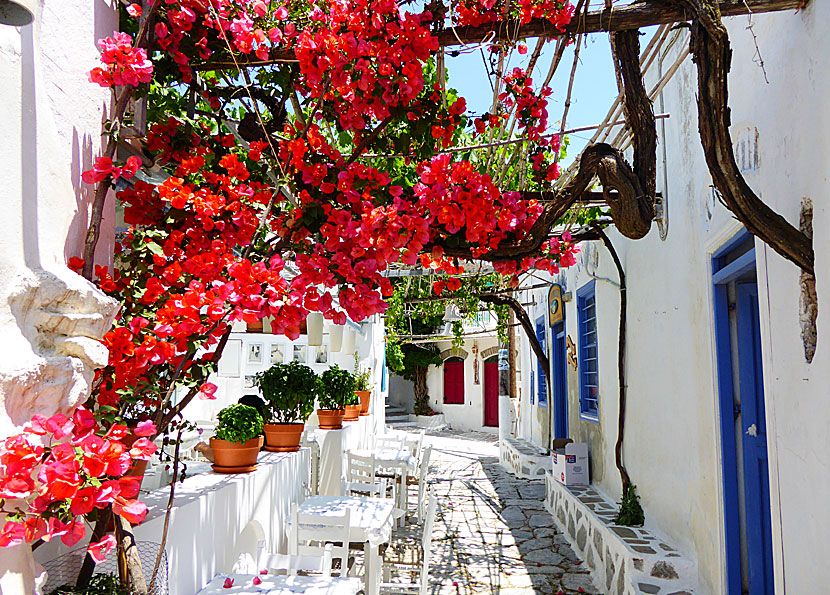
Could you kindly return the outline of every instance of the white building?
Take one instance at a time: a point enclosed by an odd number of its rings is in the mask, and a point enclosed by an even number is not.
[[[830,582],[828,532],[830,517],[824,495],[830,492],[828,465],[830,404],[827,397],[830,363],[827,317],[819,315],[812,330],[805,309],[799,269],[758,240],[752,238],[716,198],[698,137],[696,68],[688,58],[657,100],[654,109],[672,114],[658,125],[658,192],[663,192],[668,206],[668,235],[663,242],[655,225],[646,238],[633,242],[608,229],[627,276],[628,314],[625,374],[628,395],[623,461],[641,497],[648,529],[676,547],[695,566],[699,581],[695,593],[823,593]],[[830,240],[825,197],[830,193],[827,173],[830,166],[827,71],[830,66],[830,7],[815,1],[797,13],[755,15],[748,31],[746,17],[726,20],[734,52],[729,82],[734,150],[745,179],[761,199],[797,227],[806,200],[812,200],[818,313],[830,310],[826,261]],[[540,399],[537,362],[524,338],[521,344],[521,393],[518,435],[546,449],[552,432],[590,445],[591,480],[599,491],[618,501],[622,488],[614,457],[618,418],[618,372],[619,276],[608,251],[601,241],[583,245],[578,264],[553,279],[565,292],[564,322],[551,327],[545,288],[520,296],[539,325],[551,359],[554,393]],[[688,29],[679,29],[646,77],[649,90],[688,45]],[[755,33],[765,72],[756,61]],[[808,353],[816,333],[815,356]]]
[[[473,321],[465,321],[463,325],[464,341],[459,347],[454,347],[451,339],[431,341],[438,347],[443,364],[436,366],[430,366],[427,371],[427,387],[430,408],[443,417],[443,421],[453,429],[497,432],[499,423],[498,408],[498,341],[495,316],[488,311],[481,311]],[[410,413],[414,411],[413,383],[393,374],[390,380],[390,401]],[[439,334],[444,338],[452,336],[448,325]]]

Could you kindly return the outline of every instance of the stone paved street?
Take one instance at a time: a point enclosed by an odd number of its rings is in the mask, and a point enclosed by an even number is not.
[[[543,506],[544,484],[543,480],[518,480],[499,466],[497,438],[488,434],[454,431],[428,433],[425,443],[433,446],[429,476],[440,500],[432,539],[431,592],[436,595],[458,595],[496,593],[507,595],[598,593],[588,573],[560,533],[555,529],[553,519]],[[409,541],[402,535],[398,540]]]

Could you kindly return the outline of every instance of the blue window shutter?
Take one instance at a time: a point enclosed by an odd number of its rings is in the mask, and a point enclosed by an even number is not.
[[[541,361],[537,360],[537,375],[538,381],[537,386],[538,406],[547,406],[547,388],[546,371],[543,366]],[[544,315],[536,320],[536,335],[539,342],[542,346],[543,351],[547,354],[548,352],[546,337],[546,333]]]
[[[578,329],[579,346],[578,353],[579,360],[580,416],[591,421],[598,421],[599,384],[598,379],[598,354],[597,335],[595,282],[591,281],[577,291]]]

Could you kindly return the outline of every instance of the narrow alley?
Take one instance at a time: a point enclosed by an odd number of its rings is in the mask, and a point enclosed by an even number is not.
[[[435,595],[464,595],[497,593],[504,595],[598,593],[587,570],[556,528],[552,516],[543,508],[544,482],[540,480],[518,480],[499,465],[497,436],[476,432],[442,431],[427,434],[425,443],[433,447],[430,465],[430,478],[438,499],[438,508],[433,535],[430,592]]]

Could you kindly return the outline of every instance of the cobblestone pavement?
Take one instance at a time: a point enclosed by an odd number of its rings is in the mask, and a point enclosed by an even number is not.
[[[519,480],[499,466],[497,437],[482,433],[450,431],[428,433],[425,444],[433,446],[429,477],[439,499],[433,537],[430,591],[433,595],[464,595],[497,593],[507,595],[598,593],[587,571],[554,525],[553,518],[543,507],[544,482],[540,480]],[[393,543],[390,553],[394,557],[396,543],[414,543],[418,527],[402,530]]]

